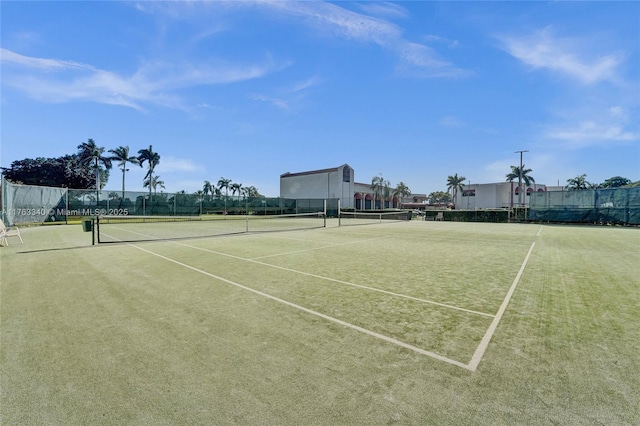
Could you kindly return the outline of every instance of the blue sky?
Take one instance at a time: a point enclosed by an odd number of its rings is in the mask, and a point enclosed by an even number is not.
[[[372,177],[382,174],[393,186],[403,180],[415,194],[446,190],[446,177],[458,173],[472,183],[500,182],[519,160],[518,150],[527,150],[523,161],[539,184],[555,185],[581,174],[597,184],[614,175],[640,181],[640,2],[220,2],[214,1],[154,2],[34,2],[1,1],[1,166],[26,158],[55,157],[76,152],[79,144],[91,138],[108,150],[127,144],[133,153],[150,145],[162,156],[157,171],[168,192],[200,190],[205,179],[216,183],[221,176],[258,189],[263,195],[278,196],[280,174],[340,166],[346,162],[354,168],[356,181],[370,184]],[[141,190],[144,170],[133,167],[127,178],[128,190]],[[106,189],[121,188],[120,173],[114,169]]]

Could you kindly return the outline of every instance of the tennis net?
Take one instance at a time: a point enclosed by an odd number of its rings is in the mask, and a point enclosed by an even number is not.
[[[276,215],[211,215],[189,216],[135,216],[131,215],[115,216],[99,216],[96,220],[97,243],[111,243],[134,242],[194,238],[247,233],[271,232],[321,228],[326,226],[326,219],[323,212]]]
[[[399,211],[375,212],[365,212],[341,211],[339,215],[339,226],[367,225],[411,220],[411,211],[397,210]]]

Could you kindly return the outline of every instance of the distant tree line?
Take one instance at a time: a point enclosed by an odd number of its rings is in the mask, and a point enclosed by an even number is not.
[[[617,176],[612,177],[599,184],[590,183],[586,179],[587,174],[583,174],[567,180],[567,184],[564,188],[568,190],[601,189],[627,187],[636,187],[640,186],[640,181],[633,182],[629,179],[623,177]],[[447,192],[438,191],[430,193],[427,200],[433,204],[455,202],[458,191],[463,191],[466,177],[456,174],[447,177]],[[511,166],[511,171],[506,174],[506,182],[521,182],[528,186],[535,183],[535,179],[531,176],[532,169],[528,168],[524,164],[521,166]]]
[[[152,145],[138,151],[138,155],[131,155],[129,146],[122,146],[106,151],[104,147],[99,146],[91,138],[77,146],[77,153],[53,158],[40,157],[33,159],[29,158],[13,161],[9,167],[2,167],[2,173],[8,181],[19,184],[99,190],[104,188],[109,179],[111,170],[115,161],[122,172],[122,192],[121,197],[125,198],[125,179],[130,165],[142,167],[147,166],[147,172],[143,179],[143,187],[149,189],[149,193],[156,193],[158,189],[165,189],[165,182],[154,172],[160,161],[161,155],[154,151]],[[222,194],[223,188],[227,196],[230,189],[233,195],[237,194],[249,197],[260,197],[258,190],[253,186],[244,187],[239,183],[233,183],[230,179],[220,178],[216,187],[206,180],[202,190],[196,191],[196,195]],[[113,197],[117,194],[113,193],[109,197]]]
[[[374,194],[374,201],[380,201],[380,205],[376,206],[378,208],[385,208],[384,202],[389,200],[393,197],[398,197],[400,200],[404,197],[411,195],[411,191],[405,183],[401,181],[394,187],[392,187],[390,182],[379,175],[372,178],[370,187]]]

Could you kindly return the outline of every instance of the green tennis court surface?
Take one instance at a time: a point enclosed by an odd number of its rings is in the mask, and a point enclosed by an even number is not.
[[[409,221],[337,228],[337,219],[329,219],[326,228],[235,235],[91,246],[91,237],[78,226],[56,226],[22,229],[23,243],[0,248],[2,272],[1,411],[3,424],[578,424],[635,424],[639,422],[640,321],[637,314],[640,303],[640,236],[638,229]],[[172,235],[180,225],[155,223]],[[146,235],[142,224],[134,231]]]

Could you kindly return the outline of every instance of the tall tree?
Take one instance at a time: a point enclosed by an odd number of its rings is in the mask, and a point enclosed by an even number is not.
[[[144,180],[143,185],[144,188],[148,187],[151,191],[152,189],[154,194],[158,193],[157,192],[157,188],[159,187],[163,189],[165,189],[164,181],[158,179],[161,177],[158,175],[154,176],[148,175],[148,177]]]
[[[381,175],[377,176],[373,176],[370,187],[374,193],[374,204],[376,199],[380,198],[380,208],[384,210],[384,202],[385,192],[389,192],[390,185],[389,181],[385,180]]]
[[[581,175],[574,177],[576,178],[567,179],[567,184],[566,189],[571,190],[582,190],[587,189],[593,186],[591,183],[586,180],[586,173]]]
[[[232,192],[232,196],[236,196],[235,195],[237,192],[240,196],[241,187],[242,189],[242,184],[240,183],[233,183],[230,185]]]
[[[449,203],[451,200],[451,196],[448,192],[442,191],[437,191],[433,192],[428,195],[428,199],[429,203],[434,204],[438,204]]]
[[[232,182],[232,180],[221,177],[217,182],[217,186],[220,191],[225,190],[225,196],[228,196],[228,190]]]
[[[102,186],[100,181],[101,169],[100,171],[101,164],[106,170],[110,170],[112,166],[111,158],[103,155],[105,150],[104,146],[99,148],[93,139],[89,138],[87,142],[84,142],[78,145],[78,154],[81,165],[92,168],[95,174],[96,199],[99,200],[99,192]]]
[[[218,188],[220,191],[225,190],[224,207],[224,214],[226,214],[227,210],[227,206],[228,190],[232,181],[231,179],[227,179],[222,177],[218,180],[217,184]]]
[[[601,185],[600,183],[599,187],[604,188],[617,188],[626,186],[631,184],[632,182],[631,180],[620,176],[615,176],[605,180]]]
[[[242,191],[244,196],[249,197],[253,197],[258,198],[256,197],[261,197],[261,195],[258,190],[255,186],[250,186],[246,187],[242,187]]]
[[[393,193],[394,197],[399,197],[399,205],[401,204],[403,196],[404,197],[408,197],[411,193],[410,189],[408,187],[405,183],[401,181],[396,186]]]
[[[124,201],[125,195],[125,180],[126,172],[130,170],[126,168],[127,162],[136,165],[141,165],[139,158],[135,156],[129,154],[129,146],[118,146],[120,147],[108,151],[115,155],[109,157],[114,161],[118,161],[118,165],[122,171],[122,198]]]
[[[463,183],[467,178],[463,176],[459,176],[456,172],[456,174],[452,176],[448,176],[447,181],[447,187],[450,192],[453,201],[454,209],[456,208],[456,201],[458,190],[462,191],[464,187],[463,188]]]
[[[144,178],[147,182],[152,182],[151,177],[152,179],[155,167],[159,164],[160,160],[160,155],[154,151],[151,144],[148,149],[142,149],[138,151],[139,156],[138,157],[141,167],[146,161],[148,166],[148,171]],[[151,195],[152,188],[149,184],[149,194]]]
[[[506,175],[506,182],[512,182],[517,179],[518,181],[518,192],[519,204],[522,204],[522,198],[524,190],[520,186],[523,181],[527,187],[532,183],[535,183],[535,179],[530,175],[533,169],[527,169],[523,163],[522,168],[518,166],[511,166],[511,172]]]
[[[13,161],[9,168],[1,167],[2,173],[6,179],[14,183],[19,183],[29,185],[37,185],[57,187],[64,187],[78,189],[87,189],[92,188],[95,184],[95,174],[92,170],[79,166],[79,158],[77,154],[74,154],[56,158],[46,158],[40,157],[33,159],[28,158],[23,160]],[[102,171],[106,174],[109,171]]]
[[[215,188],[211,183],[210,181],[206,180],[205,180],[203,185],[202,192],[205,196],[208,194],[214,195]]]
[[[84,142],[78,145],[78,157],[80,166],[85,166],[89,168],[95,173],[96,183],[96,189],[99,190],[102,186],[100,179],[100,167],[103,166],[107,170],[111,169],[112,165],[110,157],[104,156],[105,147],[98,147],[93,139],[89,138],[87,142]]]

